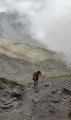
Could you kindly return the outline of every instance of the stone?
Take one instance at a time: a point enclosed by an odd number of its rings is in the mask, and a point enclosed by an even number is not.
[[[53,92],[51,93],[54,93],[54,95],[57,91],[57,89],[55,89],[51,91]]]
[[[51,113],[51,114],[56,112],[55,111],[55,110],[52,109],[48,111]]]
[[[0,90],[3,89],[5,89],[5,87],[1,85],[0,86]]]
[[[21,104],[22,106],[22,102],[20,101],[16,101],[14,102],[13,103],[13,107],[16,108],[18,108]]]
[[[9,93],[11,97],[15,97],[19,99],[21,99],[23,92],[20,90],[15,89],[10,91],[9,92]]]
[[[15,97],[11,99],[10,100],[5,102],[4,105],[7,105],[12,103],[18,99]]]
[[[61,94],[61,91],[58,91],[57,94]]]
[[[48,84],[44,84],[44,87],[48,87],[49,85]]]
[[[71,89],[65,88],[63,88],[62,92],[66,94],[71,95]]]
[[[50,100],[54,103],[59,103],[61,101],[59,100],[55,99],[57,100]]]
[[[5,102],[6,102],[6,98],[5,97],[2,97],[1,96],[0,101]]]
[[[7,109],[13,106],[13,104],[5,105],[2,104],[1,107],[3,109]]]
[[[32,102],[38,103],[40,101],[36,98],[31,99],[34,101]]]

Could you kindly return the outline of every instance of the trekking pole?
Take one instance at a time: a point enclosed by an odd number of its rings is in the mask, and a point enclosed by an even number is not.
[[[41,88],[43,85],[43,83],[45,76],[44,76],[41,82]]]

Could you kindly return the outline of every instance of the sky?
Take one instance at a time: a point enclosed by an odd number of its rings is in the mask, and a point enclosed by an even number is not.
[[[0,12],[7,11],[17,10],[21,15],[22,17],[25,13],[28,16],[29,20],[31,23],[30,33],[32,37],[45,44],[49,48],[53,50],[62,52],[67,56],[66,58],[68,63],[71,63],[71,52],[70,54],[71,48],[71,0],[0,0]]]

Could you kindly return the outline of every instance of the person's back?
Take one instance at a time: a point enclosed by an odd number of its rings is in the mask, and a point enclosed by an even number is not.
[[[38,83],[39,76],[40,76],[44,77],[42,76],[40,71],[38,71],[34,73],[33,74],[34,86],[35,87]]]
[[[39,76],[38,70],[37,72],[33,73],[33,80],[36,80],[34,81],[38,80]]]

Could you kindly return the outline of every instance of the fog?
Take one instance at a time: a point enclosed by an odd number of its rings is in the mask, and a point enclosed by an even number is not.
[[[31,24],[30,29],[30,33],[32,38],[34,38],[43,43],[46,45],[48,46],[46,47],[56,51],[62,52],[67,56],[66,58],[69,65],[71,62],[71,55],[70,51],[71,41],[71,0],[2,0],[2,1],[0,0],[0,11],[6,11],[11,10],[11,11],[15,9],[16,10],[21,14],[21,18],[25,13],[27,15]]]

